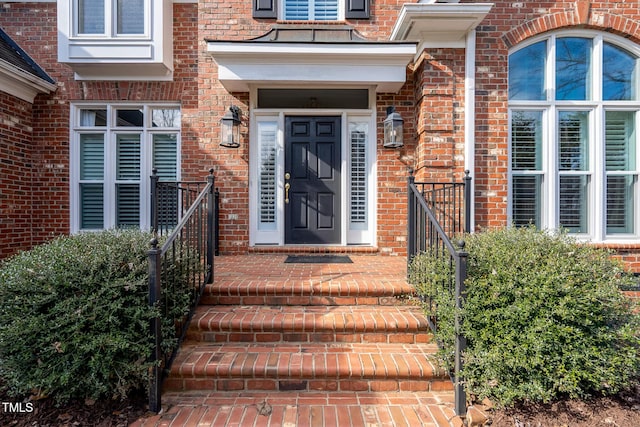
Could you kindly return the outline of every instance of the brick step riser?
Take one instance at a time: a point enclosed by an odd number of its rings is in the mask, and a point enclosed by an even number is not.
[[[453,391],[453,384],[449,378],[436,378],[425,380],[384,379],[384,380],[353,378],[337,379],[265,379],[227,378],[223,379],[203,378],[180,378],[172,377],[164,381],[164,391],[195,391],[199,390],[216,391],[259,391],[286,392],[295,391],[308,392],[331,391],[385,392],[402,391],[414,392],[425,391]]]
[[[387,306],[396,306],[402,304],[401,300],[393,296],[370,297],[366,296],[357,297],[353,296],[338,297],[326,296],[244,296],[210,295],[204,294],[201,299],[200,305],[208,305],[212,306],[223,305],[230,305],[251,306],[255,305],[264,306],[350,306],[354,305],[363,306],[372,306],[376,305]]]
[[[231,332],[226,333],[216,332],[188,331],[186,337],[189,342],[194,343],[201,343],[205,342],[212,343],[240,342],[265,343],[329,343],[333,342],[340,343],[384,343],[395,344],[400,343],[405,344],[428,343],[432,342],[432,334],[421,332],[411,333],[400,333],[396,331],[391,332],[385,331],[373,333],[334,333],[330,332],[324,333],[311,332],[307,333],[303,332],[257,332],[253,333]]]

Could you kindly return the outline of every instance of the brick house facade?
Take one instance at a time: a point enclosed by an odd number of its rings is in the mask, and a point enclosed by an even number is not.
[[[139,37],[118,37],[118,25],[135,25],[115,18],[113,26],[80,29],[79,25],[94,25],[74,8],[89,1],[2,2],[0,27],[51,76],[57,85],[55,92],[39,94],[31,104],[3,93],[0,104],[3,119],[0,239],[0,258],[30,247],[54,236],[127,222],[127,212],[146,225],[145,178],[171,140],[176,142],[176,177],[200,181],[213,166],[220,195],[220,252],[233,254],[294,243],[310,244],[302,238],[289,241],[286,232],[300,212],[285,207],[284,175],[294,135],[287,134],[288,118],[310,120],[304,123],[320,126],[313,118],[338,118],[338,159],[332,170],[340,172],[339,210],[334,212],[340,231],[326,244],[372,248],[383,254],[404,254],[406,238],[406,177],[413,170],[417,180],[458,181],[470,170],[474,188],[474,227],[478,230],[530,219],[542,227],[568,226],[586,240],[615,249],[635,271],[640,271],[640,193],[638,152],[640,119],[640,5],[623,1],[461,2],[339,1],[336,15],[320,22],[288,18],[284,10],[288,1],[147,1]],[[589,42],[586,95],[557,96],[564,71],[548,66],[572,40]],[[633,91],[628,97],[610,100],[597,83],[609,79],[605,61],[612,49],[634,64],[616,71]],[[220,120],[231,105],[241,108],[240,148],[221,147]],[[383,121],[390,105],[404,118],[403,147],[383,148]],[[619,148],[630,161],[609,171],[609,134],[614,118],[631,129]],[[517,79],[517,53],[545,45],[544,68],[531,68],[530,84]],[[179,111],[179,122],[107,122],[135,109],[144,120],[158,112]],[[133,182],[117,167],[130,151],[141,160]],[[556,141],[569,122],[588,130],[581,139]],[[528,90],[541,80],[545,99],[514,96],[516,89]],[[584,167],[561,166],[565,156],[580,157],[571,150],[587,153]],[[513,136],[525,122],[532,126],[538,116],[540,122],[529,139]],[[115,145],[95,157],[96,135]],[[129,194],[141,199],[139,210],[123,212]],[[85,170],[84,161],[107,166],[98,176]],[[611,183],[617,179],[627,182],[624,195],[614,194]],[[518,163],[515,152],[536,157],[537,164]],[[613,218],[613,203],[622,200],[619,225]],[[97,194],[102,205],[98,213],[89,209]],[[107,0],[114,15],[124,12]],[[578,204],[574,210],[567,207],[569,198]],[[107,123],[95,118],[104,112]]]

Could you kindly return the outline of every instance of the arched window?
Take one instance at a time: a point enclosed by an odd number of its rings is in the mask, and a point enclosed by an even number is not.
[[[509,209],[511,222],[517,226],[532,224],[544,229],[562,228],[593,241],[605,241],[638,237],[640,230],[639,140],[640,108],[639,46],[617,37],[591,32],[559,33],[535,39],[511,52],[509,57],[510,183]]]

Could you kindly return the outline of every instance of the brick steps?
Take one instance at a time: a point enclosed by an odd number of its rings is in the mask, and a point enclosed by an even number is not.
[[[402,306],[379,306],[374,310],[366,306],[303,306],[299,307],[283,306],[247,306],[199,307],[192,320],[187,336],[190,340],[204,342],[363,342],[388,343],[408,343],[427,342],[431,336],[427,334],[428,326],[419,308]]]
[[[399,298],[413,293],[413,289],[403,280],[383,279],[372,277],[365,281],[352,279],[345,281],[338,277],[329,277],[316,280],[290,279],[285,280],[268,278],[257,281],[241,277],[222,277],[215,283],[206,286],[202,298],[202,304],[209,305],[274,305],[278,306],[287,305],[395,305],[399,303]]]
[[[449,398],[453,386],[447,374],[437,367],[435,356],[437,350],[423,314],[407,297],[413,290],[406,282],[406,260],[368,255],[351,255],[353,264],[288,264],[282,254],[254,255],[223,258],[217,260],[214,284],[207,286],[192,320],[185,340],[164,383],[165,392],[178,399],[203,394],[215,399],[225,393],[238,393],[248,400],[266,394],[272,400],[295,392],[299,402],[307,396],[312,400],[357,394],[359,399],[380,396],[390,399],[424,392],[435,398],[442,391]]]
[[[173,365],[170,376],[165,383],[165,389],[170,390],[262,391],[266,390],[279,391],[428,391],[450,390],[452,386],[447,374],[436,367],[433,361],[434,346],[429,344],[413,344],[409,345],[391,344],[236,344],[201,344],[184,347]]]

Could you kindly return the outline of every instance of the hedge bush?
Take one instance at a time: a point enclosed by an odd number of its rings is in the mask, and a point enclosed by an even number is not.
[[[468,255],[467,293],[462,310],[462,331],[468,340],[463,373],[468,393],[481,398],[487,397],[504,406],[520,401],[548,402],[562,398],[586,398],[599,395],[611,395],[630,387],[640,376],[640,319],[630,301],[620,290],[635,280],[607,251],[578,243],[564,233],[552,234],[531,228],[508,228],[465,236]],[[443,272],[442,261],[421,254],[414,263],[412,276],[424,282],[418,286],[418,292],[428,295],[438,281],[427,280],[429,268]],[[450,363],[452,339],[441,334],[452,334],[453,301],[440,298],[439,303],[443,308],[442,329],[437,333],[445,346],[440,355]]]
[[[151,234],[130,230],[91,233],[62,237],[6,260],[0,266],[0,377],[10,395],[17,396],[35,395],[53,397],[58,403],[73,399],[125,398],[131,391],[147,387],[151,343],[149,335],[149,320],[161,311],[148,307],[148,275],[147,254]],[[185,302],[184,289],[176,286],[176,291]],[[169,339],[167,347],[176,342]],[[178,310],[183,311],[187,308],[182,306]]]

